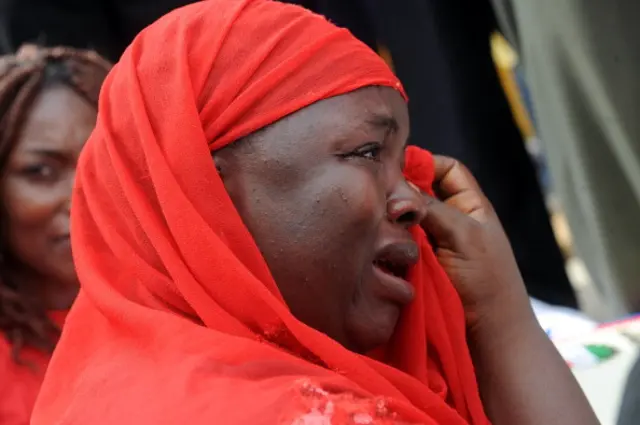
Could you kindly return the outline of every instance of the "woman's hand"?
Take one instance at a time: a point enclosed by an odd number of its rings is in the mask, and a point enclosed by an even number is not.
[[[458,162],[450,158],[435,156],[436,170],[434,188],[439,200],[427,196],[428,210],[422,225],[433,240],[438,258],[460,295],[464,306],[468,329],[467,339],[476,370],[480,392],[486,412],[494,425],[598,425],[597,420],[581,390],[564,361],[536,321],[510,245],[494,210],[467,169]]]
[[[507,312],[505,307],[510,306],[509,310],[516,314],[525,314],[527,319],[532,315],[527,294],[511,248],[505,233],[492,206],[467,168],[459,162],[451,158],[434,155],[435,169],[434,189],[440,200],[427,196],[428,210],[422,226],[435,244],[436,255],[458,291],[464,306],[468,325],[471,330],[486,320],[496,319],[495,314],[503,315]]]

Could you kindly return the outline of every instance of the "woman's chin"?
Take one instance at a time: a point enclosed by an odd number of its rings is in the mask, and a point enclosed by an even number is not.
[[[347,326],[347,330],[349,338],[349,348],[353,351],[363,354],[376,349],[386,344],[393,337],[400,313],[400,308],[394,305],[389,308],[377,311],[375,315],[365,315],[357,317],[352,316]]]

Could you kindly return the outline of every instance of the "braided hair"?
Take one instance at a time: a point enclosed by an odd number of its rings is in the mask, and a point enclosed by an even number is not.
[[[25,45],[14,55],[0,56],[0,177],[4,178],[7,162],[17,143],[19,133],[37,96],[47,87],[53,84],[63,84],[92,104],[97,106],[100,87],[111,65],[94,52],[63,47],[43,48],[33,45]],[[12,281],[7,274],[6,265],[0,262],[0,331],[10,343],[14,360],[20,362],[19,354],[23,347],[30,346],[44,352],[52,352],[61,332],[48,316],[46,311],[33,300],[37,295],[29,297],[18,290],[19,282]],[[0,255],[6,257],[4,242],[0,239]]]

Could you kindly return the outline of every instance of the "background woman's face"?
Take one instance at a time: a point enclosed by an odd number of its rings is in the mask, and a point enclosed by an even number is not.
[[[78,157],[95,124],[96,118],[96,109],[70,89],[62,85],[55,85],[43,90],[32,106],[19,135],[17,143],[8,160],[2,181],[3,212],[2,223],[4,227],[4,250],[9,256],[10,266],[21,268],[20,272],[34,274],[44,279],[54,279],[64,284],[77,283],[70,247],[70,201]]]
[[[371,87],[316,103],[227,148],[215,153],[214,157],[231,198],[265,258],[283,296],[293,314],[306,324],[325,333],[352,350],[365,352],[387,342],[395,330],[401,307],[413,299],[412,287],[404,280],[408,267],[417,261],[418,251],[407,229],[422,218],[424,205],[418,193],[409,186],[403,177],[404,151],[409,129],[408,110],[401,96],[391,88]]]

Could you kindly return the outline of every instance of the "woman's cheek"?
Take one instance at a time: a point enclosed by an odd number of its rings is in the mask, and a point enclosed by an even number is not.
[[[55,188],[46,188],[20,179],[16,179],[8,182],[6,189],[4,203],[9,225],[26,226],[30,227],[42,224],[51,216],[55,213],[56,206],[53,198],[56,192]]]

